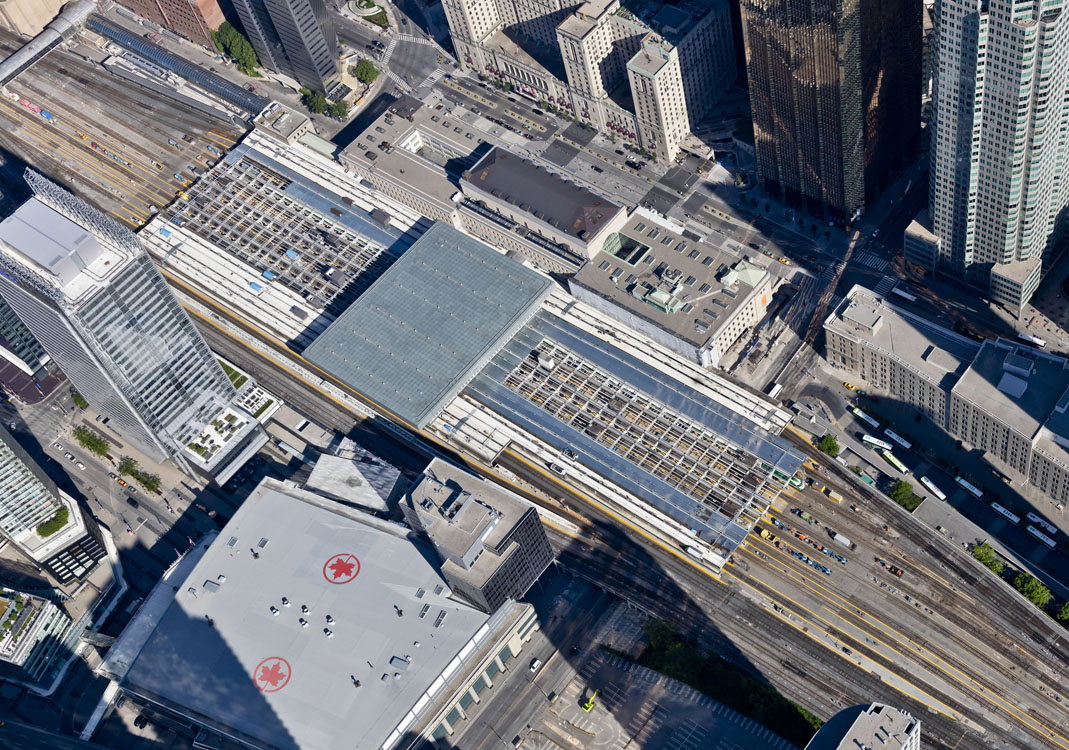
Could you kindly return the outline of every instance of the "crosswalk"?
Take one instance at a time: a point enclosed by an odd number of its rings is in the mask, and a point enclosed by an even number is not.
[[[391,44],[398,40],[431,46],[435,46],[434,42],[426,38],[407,34],[399,34],[392,40]]]
[[[890,262],[886,260],[867,252],[858,252],[855,258],[859,264],[881,272],[885,270]]]
[[[382,67],[385,68],[387,67],[392,54],[396,47],[398,42],[398,38],[391,38],[385,50],[381,59]]]
[[[875,294],[879,296],[885,296],[889,294],[896,284],[896,279],[889,277],[884,277],[874,289]]]
[[[387,71],[387,77],[406,93],[411,93],[412,89],[410,85],[402,78],[392,71]]]
[[[429,88],[439,81],[445,74],[445,69],[437,68],[429,75],[416,87],[417,89],[424,88]]]

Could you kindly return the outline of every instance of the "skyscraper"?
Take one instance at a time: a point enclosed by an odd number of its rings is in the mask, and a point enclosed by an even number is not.
[[[192,471],[182,452],[194,437],[227,406],[234,393],[231,383],[134,235],[49,181],[27,170],[27,179],[36,194],[0,225],[0,294],[86,399],[111,420],[110,426],[154,460],[174,459],[185,471]]]
[[[5,428],[0,425],[0,533],[16,544],[23,552],[46,568],[61,585],[83,577],[107,554],[94,521],[85,518],[74,500],[62,492]]]
[[[1035,291],[1045,270],[1064,248],[1064,217],[1069,198],[1064,182],[1069,121],[1069,21],[1064,0],[1012,2],[1008,0],[947,0],[936,3],[933,63],[933,103],[929,207],[905,232],[906,259],[961,280],[990,294],[991,299],[1018,313]]]
[[[766,190],[808,211],[850,218],[878,195],[908,163],[915,149],[920,123],[921,5],[910,0],[847,0],[839,4],[822,0],[804,5],[784,0],[741,0],[748,77],[759,176]]]
[[[269,70],[289,76],[310,89],[328,92],[338,80],[337,53],[337,39],[333,24],[326,11],[324,0],[234,0],[234,4],[243,27],[262,64]]]

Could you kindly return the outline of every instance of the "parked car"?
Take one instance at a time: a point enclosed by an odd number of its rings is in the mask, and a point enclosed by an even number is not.
[[[530,671],[533,673],[537,671],[541,667],[543,663],[540,659],[536,658],[531,661],[530,667]]]
[[[74,456],[71,453],[67,452],[64,455],[68,460],[72,462],[76,460]]]
[[[76,461],[76,466],[81,470],[85,470],[86,468],[85,464],[79,461],[77,463]]]
[[[126,503],[134,508],[138,508],[139,504],[138,501],[131,497],[126,497]]]
[[[54,442],[52,446],[58,450],[64,450],[64,447],[58,442]]]

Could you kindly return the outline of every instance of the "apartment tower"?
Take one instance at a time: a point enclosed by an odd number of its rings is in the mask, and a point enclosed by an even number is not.
[[[124,5],[141,17],[179,34],[194,42],[210,49],[214,49],[211,31],[217,29],[225,19],[217,0],[118,0],[119,4]]]
[[[907,230],[904,242],[907,260],[958,279],[989,294],[991,299],[1019,314],[1036,289],[1045,271],[1064,248],[1064,218],[1069,201],[1064,182],[1069,122],[1069,27],[1064,0],[1013,2],[1006,0],[941,0],[936,5],[933,63],[933,104],[929,206]]]
[[[779,0],[741,0],[743,26],[759,178],[766,189],[788,203],[808,211],[852,220],[910,163],[916,147],[920,125],[921,51],[921,4],[910,0],[846,0],[840,3],[824,0],[803,4]]]
[[[111,422],[109,426],[155,461],[173,458],[183,470],[192,471],[182,452],[194,437],[227,406],[235,392],[229,380],[134,234],[41,176],[28,170],[27,179],[36,194],[0,224],[0,294],[81,394]]]

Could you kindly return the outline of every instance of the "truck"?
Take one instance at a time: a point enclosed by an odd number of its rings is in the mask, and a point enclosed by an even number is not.
[[[41,117],[50,122],[54,121],[53,120],[53,115],[47,111],[42,109],[39,113]]]
[[[841,503],[844,497],[839,493],[835,491],[829,489],[827,493],[828,497],[837,503]]]
[[[856,549],[856,544],[842,534],[837,532],[833,532],[832,536],[832,540],[852,550]]]

